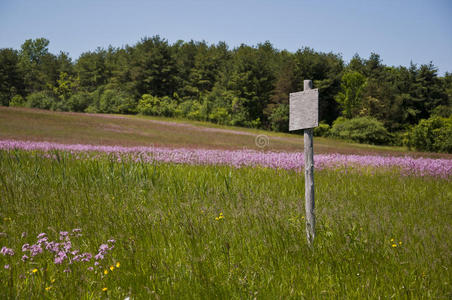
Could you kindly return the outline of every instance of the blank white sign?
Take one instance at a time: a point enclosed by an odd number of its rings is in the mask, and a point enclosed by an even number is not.
[[[313,128],[318,126],[318,89],[310,89],[302,92],[290,93],[290,102],[289,104],[290,108],[289,131],[299,130],[302,129]]]

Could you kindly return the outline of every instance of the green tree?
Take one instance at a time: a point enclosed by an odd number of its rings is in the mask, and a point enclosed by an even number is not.
[[[107,83],[107,78],[105,62],[106,52],[104,49],[99,48],[94,52],[86,52],[81,54],[75,65],[75,71],[78,77],[80,82],[80,86],[88,92],[92,92],[98,88],[98,87]]]
[[[422,100],[417,103],[417,107],[420,111],[419,118],[428,118],[431,114],[435,107],[448,104],[447,95],[442,85],[440,80],[437,75],[437,68],[431,63],[427,65],[421,65],[416,78],[417,88],[414,92],[415,96]]]
[[[275,76],[276,51],[270,43],[267,42],[263,44],[259,44],[257,48],[242,45],[234,51],[232,62],[231,72],[226,75],[226,89],[232,91],[237,98],[243,99],[242,103],[243,107],[246,111],[245,114],[249,117],[248,121],[256,124],[261,121],[266,122],[266,117],[264,114],[264,110],[269,103],[276,77]]]
[[[452,73],[446,72],[444,77],[442,79],[443,87],[447,96],[448,102],[448,106],[452,106]]]
[[[177,92],[179,96],[186,99],[193,98],[199,99],[201,91],[198,86],[197,83],[191,80],[192,73],[196,71],[195,62],[196,56],[199,54],[197,53],[203,51],[207,46],[204,42],[200,43],[192,40],[189,42],[185,43],[179,39],[172,47],[173,52],[176,65],[177,73],[175,79],[177,87]]]
[[[7,48],[5,49],[0,49],[0,105],[8,106],[11,99],[16,95],[24,95],[23,76],[20,70],[18,65],[19,61],[19,56],[16,50]]]
[[[366,83],[366,78],[360,73],[356,71],[348,71],[342,76],[341,85],[341,90],[335,99],[341,106],[343,115],[347,118],[352,118],[358,115],[361,108],[362,100],[361,94]]]
[[[21,49],[19,53],[19,68],[23,74],[25,89],[27,94],[47,89],[48,86],[53,86],[58,75],[57,74],[56,60],[54,55],[50,54],[48,51],[49,40],[42,38],[35,39],[28,39],[21,45]]]
[[[189,81],[195,88],[198,92],[198,97],[202,94],[210,92],[219,78],[219,74],[225,70],[225,66],[231,59],[226,43],[219,43],[216,45],[212,45],[209,47],[203,42],[200,46],[194,58],[194,66],[189,75]]]
[[[78,79],[73,76],[71,76],[64,72],[61,72],[56,84],[53,88],[53,93],[57,96],[58,100],[52,108],[55,110],[59,110],[66,111],[70,110],[70,105],[69,107],[68,102],[71,97],[77,90],[79,86]]]
[[[358,72],[362,74],[364,74],[366,71],[366,64],[364,59],[359,56],[360,55],[356,53],[352,58],[349,63],[347,67],[349,70]]]
[[[303,90],[303,80],[313,80],[314,86],[315,88],[319,88],[320,97],[319,98],[319,119],[330,123],[334,121],[339,114],[339,110],[338,105],[334,98],[339,91],[341,75],[343,68],[343,60],[339,55],[332,53],[327,53],[317,52],[310,48],[305,47],[297,51],[294,56],[295,60],[294,81],[295,79],[295,91]]]
[[[278,56],[277,70],[275,72],[276,77],[273,89],[270,97],[269,102],[264,110],[264,114],[268,116],[271,128],[279,128],[272,130],[285,131],[283,126],[279,126],[280,122],[275,120],[280,119],[282,110],[280,106],[289,105],[289,94],[296,91],[295,82],[295,64],[294,55],[287,51],[281,51]]]
[[[167,41],[157,36],[153,36],[155,37],[142,39],[135,47],[131,48],[130,74],[134,87],[139,95],[148,93],[159,97],[168,96],[172,96],[176,90],[177,78],[177,70],[171,47],[169,46]]]
[[[72,60],[67,52],[60,51],[60,52],[56,57],[56,62],[58,74],[65,73],[71,76],[73,76],[75,72],[74,70],[74,66],[72,62]]]

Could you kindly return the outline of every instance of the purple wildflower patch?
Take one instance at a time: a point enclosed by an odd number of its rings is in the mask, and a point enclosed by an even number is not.
[[[7,255],[12,256],[14,255],[14,253],[13,249],[9,248],[8,248],[5,246],[4,245],[0,251],[0,255],[1,254],[5,256]]]
[[[74,229],[71,233],[64,231],[59,232],[58,238],[65,241],[61,242],[51,241],[49,237],[44,233],[38,234],[36,243],[30,245],[29,243],[24,243],[21,248],[24,253],[21,257],[21,261],[24,263],[32,262],[34,267],[39,261],[41,253],[45,259],[50,254],[52,262],[56,265],[60,265],[65,272],[71,272],[70,266],[74,264],[81,264],[90,263],[94,255],[89,252],[82,252],[78,249],[75,249],[70,237],[77,237],[81,235],[81,229]],[[101,260],[113,249],[113,245],[108,245],[115,242],[111,238],[108,242],[100,245],[98,252],[95,256],[96,260]],[[0,249],[0,254],[12,256],[14,255],[14,250],[5,246]],[[95,265],[102,267],[100,262],[96,261],[91,266],[87,266],[88,270],[93,270]],[[10,265],[4,265],[6,269]]]
[[[126,158],[136,162],[164,162],[188,164],[229,165],[236,167],[255,166],[301,171],[304,165],[304,154],[300,152],[262,152],[251,150],[213,150],[180,148],[178,149],[162,147],[131,147],[83,145],[79,144],[69,145],[47,142],[39,142],[8,140],[1,140],[0,149],[8,150],[13,149],[50,151],[55,150],[68,151],[80,158],[87,158],[86,152],[105,153],[114,156],[116,160],[121,161]],[[316,169],[348,167],[354,167],[395,168],[399,169],[402,175],[429,176],[448,178],[452,175],[452,159],[415,158],[407,156],[402,157],[361,155],[319,154],[314,157]]]

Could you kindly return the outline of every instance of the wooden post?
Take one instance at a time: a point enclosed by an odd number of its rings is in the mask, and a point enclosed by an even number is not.
[[[312,89],[312,80],[304,80],[304,91],[300,92],[290,93],[289,102],[289,110],[290,114],[289,123],[289,131],[294,131],[304,129],[304,145],[305,179],[305,198],[306,220],[306,231],[308,243],[312,246],[315,236],[315,224],[314,179],[314,165],[313,142],[313,128],[318,127],[318,106],[319,96],[318,89]]]
[[[304,141],[305,183],[305,199],[306,221],[306,231],[308,243],[312,246],[315,236],[315,212],[314,189],[314,164],[313,141],[313,128],[304,129]],[[304,92],[312,88],[312,80],[304,80]]]

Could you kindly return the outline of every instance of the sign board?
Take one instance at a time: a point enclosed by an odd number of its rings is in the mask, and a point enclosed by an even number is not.
[[[304,129],[313,128],[318,126],[318,89],[310,89],[300,92],[290,93],[290,97],[289,104],[290,108],[289,131]]]
[[[314,162],[313,139],[313,128],[318,126],[318,89],[312,89],[312,80],[304,80],[304,91],[290,94],[290,110],[289,131],[304,129],[304,151],[305,183],[305,199],[306,221],[306,228],[307,240],[310,245],[312,245],[315,237],[315,202],[314,198],[315,194],[314,189]]]

